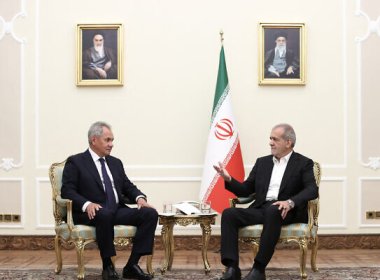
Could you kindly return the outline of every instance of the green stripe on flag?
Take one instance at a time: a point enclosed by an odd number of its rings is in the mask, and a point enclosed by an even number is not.
[[[220,107],[229,91],[228,80],[227,70],[226,67],[224,51],[224,47],[222,45],[220,53],[219,65],[217,81],[216,89],[214,99],[213,109],[212,114],[211,123],[212,123]]]

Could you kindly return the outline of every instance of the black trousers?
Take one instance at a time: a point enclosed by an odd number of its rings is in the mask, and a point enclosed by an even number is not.
[[[233,264],[239,266],[238,235],[239,228],[250,225],[263,224],[263,229],[260,241],[259,249],[255,260],[261,267],[265,268],[268,264],[272,257],[281,232],[281,226],[287,224],[293,223],[294,211],[289,211],[285,219],[282,219],[281,215],[281,211],[278,210],[278,206],[273,206],[273,201],[271,202],[267,202],[259,208],[228,208],[223,211],[221,222],[221,259],[223,264],[227,266]]]
[[[114,225],[129,225],[136,226],[137,230],[133,242],[133,252],[139,254],[140,256],[153,254],[152,253],[154,242],[155,230],[157,226],[158,214],[155,209],[143,207],[139,209],[120,206],[115,212],[111,211],[106,208],[101,208],[96,214],[95,218],[91,220],[88,219],[87,213],[77,213],[73,215],[74,223],[77,224],[83,224],[95,226],[97,243],[99,248],[101,257],[104,258],[115,256],[116,252],[113,242],[114,238]]]

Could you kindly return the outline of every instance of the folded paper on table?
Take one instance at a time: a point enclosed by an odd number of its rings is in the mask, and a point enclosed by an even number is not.
[[[202,213],[201,212],[199,209],[192,205],[186,202],[184,202],[182,203],[174,204],[173,206],[177,209],[183,213],[187,215],[196,214]]]

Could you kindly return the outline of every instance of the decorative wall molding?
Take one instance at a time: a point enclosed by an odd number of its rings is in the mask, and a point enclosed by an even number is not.
[[[370,19],[370,17],[362,10],[361,9],[361,0],[356,0],[356,8],[355,15],[357,16],[361,16],[365,18],[367,22],[367,29],[366,33],[362,36],[357,36],[355,39],[356,42],[361,42],[367,40],[369,36],[373,33],[376,33],[379,37],[380,35],[380,15],[375,21]]]
[[[368,224],[363,223],[364,216],[363,218],[362,214],[362,210],[363,202],[362,192],[363,181],[378,181],[380,184],[380,177],[359,177],[359,181],[358,186],[359,184],[358,191],[358,196],[357,196],[359,200],[358,213],[358,224],[359,228],[380,228],[380,222],[379,220],[375,220],[375,221],[379,221],[378,223]],[[377,209],[372,209],[375,210]]]
[[[0,16],[0,22],[3,27],[4,27],[2,31],[0,31],[0,41],[2,40],[5,35],[11,35],[13,39],[17,42],[21,44],[23,44],[27,41],[25,39],[20,37],[15,34],[14,29],[14,22],[20,17],[26,17],[27,15],[26,11],[25,10],[25,1],[27,0],[21,0],[21,11],[16,14],[12,17],[11,21],[7,22],[6,22],[2,16]]]
[[[376,170],[380,168],[380,156],[372,156],[368,157],[368,161],[366,162],[363,161],[362,154],[362,81],[361,77],[362,71],[362,43],[368,39],[371,34],[377,34],[380,38],[380,16],[375,20],[371,20],[369,16],[362,10],[361,5],[361,0],[356,0],[356,8],[355,15],[359,17],[363,17],[367,22],[367,29],[365,34],[361,36],[356,36],[355,41],[357,44],[357,50],[356,54],[357,62],[357,77],[358,85],[357,89],[358,109],[358,147],[359,151],[358,155],[359,157],[359,161],[362,166]],[[374,128],[376,129],[378,125],[374,124]]]
[[[25,4],[26,0],[21,0],[21,11],[14,15],[11,20],[7,22],[1,15],[0,18],[0,24],[3,28],[0,32],[0,42],[6,35],[10,35],[14,40],[20,44],[20,71],[20,132],[20,161],[16,164],[14,158],[9,156],[1,157],[0,169],[7,171],[9,171],[14,168],[20,168],[23,164],[23,158],[24,150],[23,152],[24,134],[24,71],[25,73],[24,64],[24,46],[26,42],[26,39],[19,36],[14,32],[14,28],[15,22],[18,18],[27,16],[25,8]]]
[[[36,228],[39,229],[50,229],[54,230],[54,224],[42,224],[41,221],[41,210],[43,210],[42,206],[41,195],[42,191],[41,190],[41,183],[49,183],[50,186],[50,183],[49,178],[45,177],[38,177],[35,179],[36,183],[36,203],[35,207],[36,211]],[[49,193],[51,193],[51,187],[49,187]],[[48,201],[52,204],[53,203],[51,199]],[[53,217],[53,212],[51,212],[51,217]]]
[[[380,234],[367,235],[319,235],[319,249],[380,249]],[[54,250],[54,236],[4,236],[0,236],[0,250]],[[176,250],[201,250],[202,238],[199,234],[199,236],[175,236],[174,241]],[[211,236],[208,248],[209,251],[220,251],[220,236]],[[288,244],[278,244],[277,249],[299,249],[298,243],[290,243]],[[155,250],[163,250],[163,245],[161,236],[156,236],[155,241]],[[97,249],[95,242],[86,246],[86,249]],[[252,250],[245,244],[240,244],[240,250]],[[65,249],[70,250],[74,249],[74,245],[64,245]],[[127,248],[116,248],[119,250],[128,250],[131,248]]]
[[[25,212],[25,206],[24,208],[25,202],[25,194],[24,179],[22,178],[0,178],[0,181],[3,182],[13,182],[17,181],[20,182],[21,191],[20,204],[21,206],[20,213],[14,213],[16,214],[20,214],[21,216],[21,221],[20,223],[10,224],[11,223],[0,224],[0,230],[3,229],[10,229],[8,228],[17,229],[23,229],[25,224],[25,217],[26,219]],[[14,200],[17,198],[11,198]]]
[[[319,223],[319,228],[324,229],[347,229],[347,206],[348,208],[347,200],[348,202],[347,195],[347,177],[322,177],[320,182],[341,182],[341,192],[339,192],[343,195],[341,196],[343,209],[342,210],[342,222],[338,224],[323,224]],[[322,196],[321,201],[323,201],[323,197]]]

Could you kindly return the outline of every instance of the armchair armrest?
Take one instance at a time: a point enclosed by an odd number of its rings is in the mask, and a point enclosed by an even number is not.
[[[314,226],[318,226],[319,205],[319,198],[315,199],[308,202],[308,226],[310,230]]]
[[[68,199],[64,199],[60,196],[57,196],[56,198],[56,202],[58,206],[62,207],[66,207],[67,210],[66,215],[67,223],[70,230],[72,230],[74,226],[72,214],[72,200]]]
[[[230,207],[235,208],[237,204],[245,204],[253,202],[255,200],[256,194],[254,193],[247,197],[239,197],[230,199]]]

